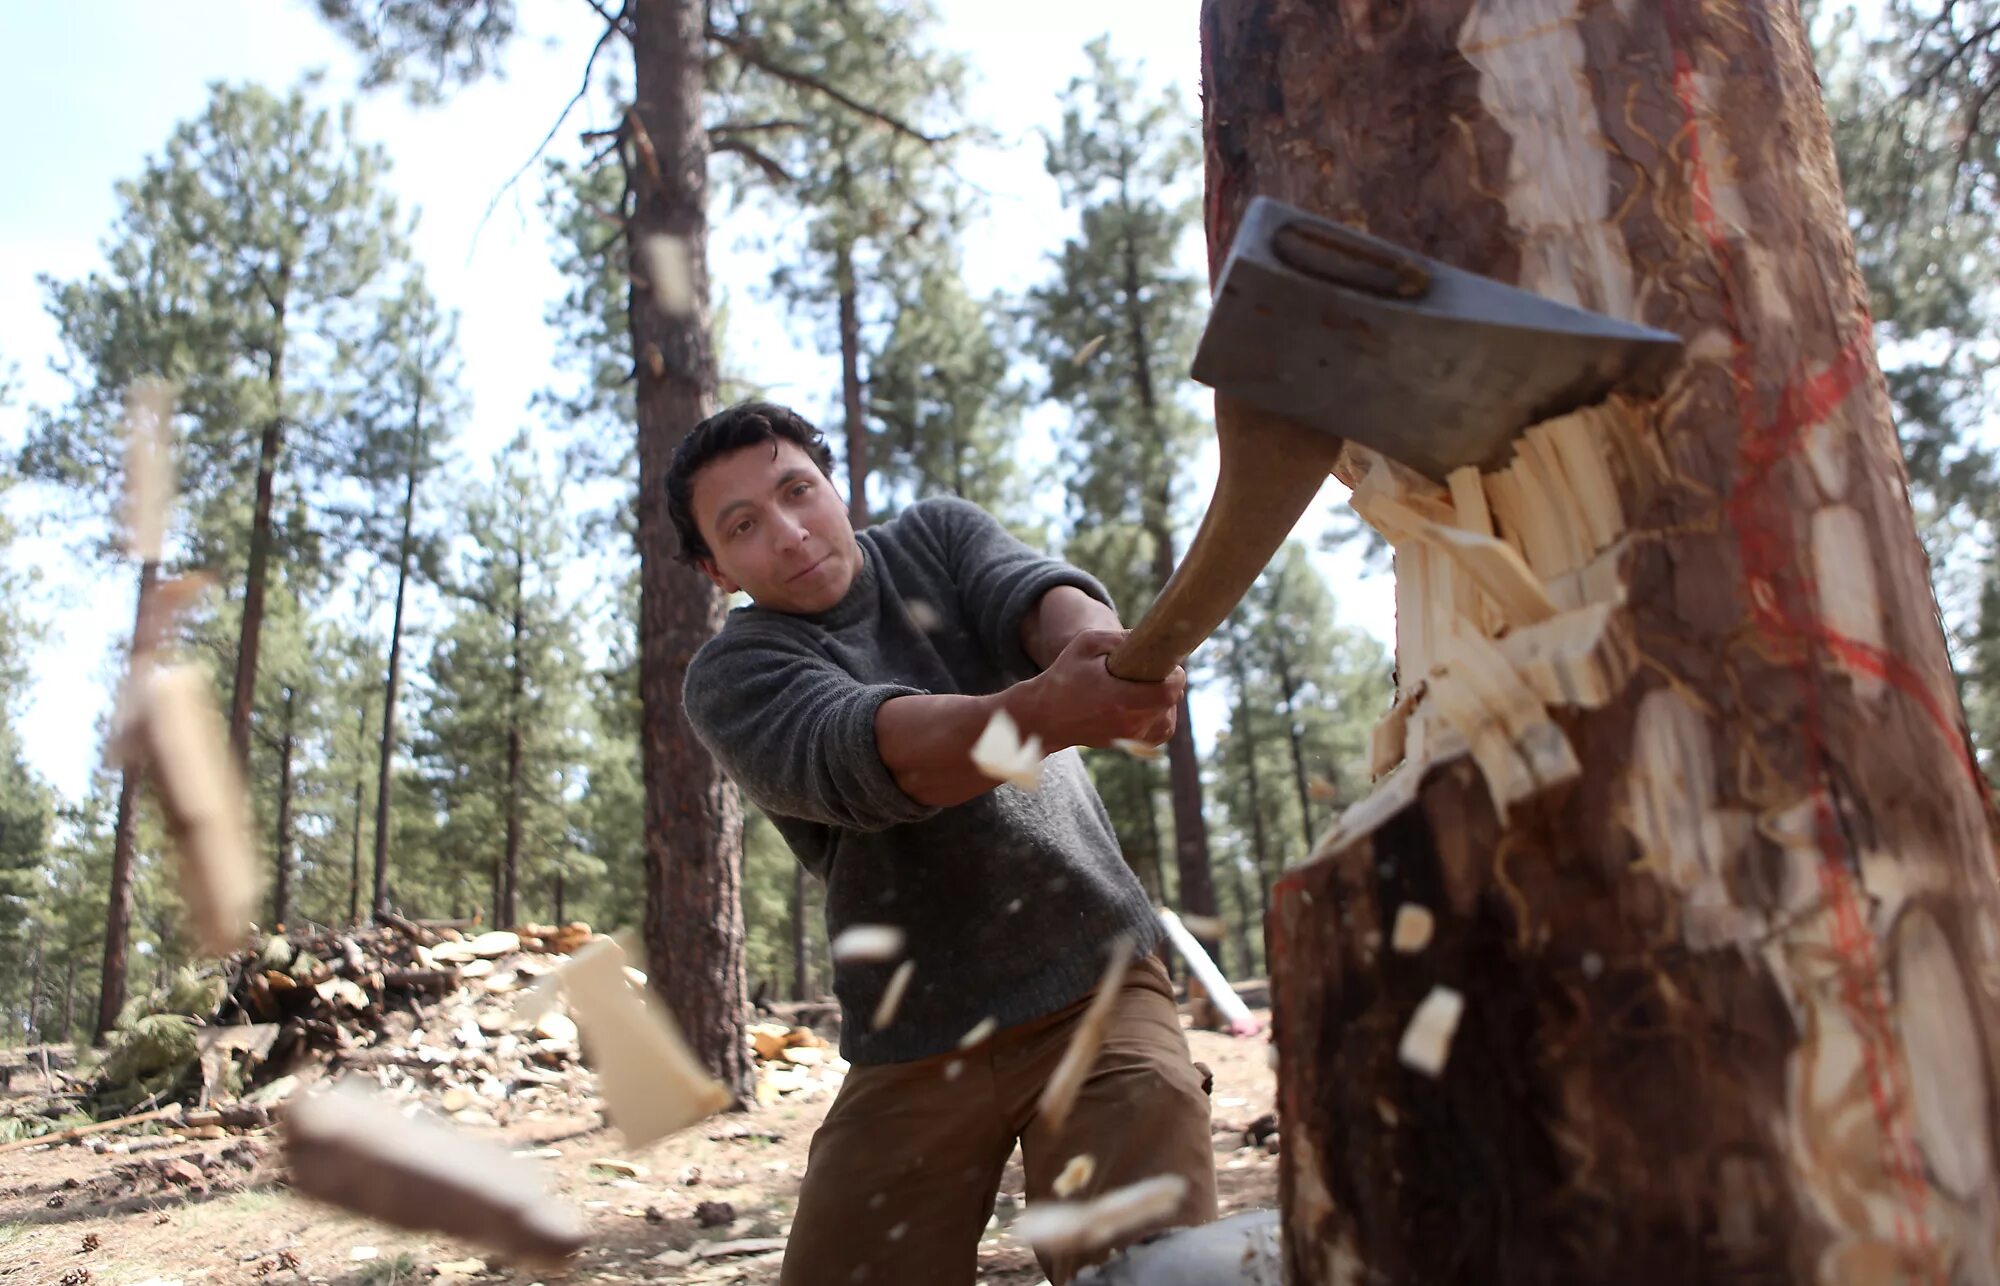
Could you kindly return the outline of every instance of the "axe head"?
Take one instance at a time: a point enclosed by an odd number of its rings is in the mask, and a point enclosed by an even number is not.
[[[1224,267],[1191,374],[1223,393],[1334,437],[1360,442],[1439,481],[1461,465],[1498,466],[1521,431],[1542,420],[1598,403],[1615,391],[1652,392],[1682,353],[1679,336],[1566,305],[1429,259],[1275,200],[1258,196],[1245,214]]]

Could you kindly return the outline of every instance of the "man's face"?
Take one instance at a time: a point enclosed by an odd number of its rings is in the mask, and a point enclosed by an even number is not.
[[[862,558],[843,500],[803,449],[787,439],[740,449],[702,466],[691,481],[691,505],[696,522],[712,553],[701,566],[724,592],[746,591],[761,608],[796,614],[817,613],[840,603],[860,568]]]

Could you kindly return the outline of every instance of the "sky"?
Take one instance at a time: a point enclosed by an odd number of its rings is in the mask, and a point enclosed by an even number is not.
[[[103,0],[102,4],[0,4],[0,46],[17,52],[0,84],[0,118],[16,122],[7,141],[8,181],[0,192],[0,368],[19,366],[16,405],[0,412],[0,452],[18,448],[31,406],[60,402],[65,384],[47,368],[57,348],[37,277],[78,278],[95,267],[116,210],[113,184],[138,172],[176,124],[202,110],[210,82],[258,82],[281,92],[315,70],[325,74],[314,96],[329,105],[355,96],[357,59],[317,18],[310,0]],[[528,401],[549,382],[556,341],[542,317],[560,290],[532,173],[495,199],[576,90],[597,22],[584,0],[520,0],[521,31],[503,61],[503,77],[456,91],[441,107],[411,108],[393,90],[357,98],[356,134],[387,149],[393,167],[385,183],[405,208],[422,211],[413,248],[442,304],[459,312],[465,380],[474,408],[461,444],[475,469],[523,426],[549,436]],[[1120,58],[1141,60],[1154,82],[1173,86],[1198,113],[1198,0],[940,0],[939,45],[965,54],[974,70],[970,114],[997,130],[999,143],[968,156],[960,169],[985,195],[986,213],[966,238],[966,274],[975,291],[1019,291],[1047,274],[1047,254],[1073,224],[1043,167],[1038,128],[1055,125],[1059,91],[1084,68],[1083,44],[1107,31]],[[30,688],[15,704],[30,764],[69,798],[79,797],[100,754],[98,728],[132,616],[133,569],[95,564],[40,494],[17,494],[10,511],[39,525],[12,553],[40,574],[35,604],[47,634],[32,654]],[[838,400],[837,365],[811,350],[811,327],[761,296],[770,261],[744,245],[755,223],[716,211],[711,274],[729,299],[728,365],[814,416]],[[1388,577],[1367,574],[1349,554],[1321,558],[1339,597],[1342,622],[1388,640],[1394,632]],[[1023,427],[1023,451],[1042,453],[1061,417],[1044,408]],[[1195,700],[1196,737],[1206,745],[1223,715],[1219,696]],[[1297,534],[1311,540],[1341,491],[1331,482]],[[1195,490],[1205,501],[1215,470],[1212,446],[1197,463]],[[564,126],[564,138],[592,123],[577,115]],[[1197,246],[1189,245],[1189,270],[1204,271]]]

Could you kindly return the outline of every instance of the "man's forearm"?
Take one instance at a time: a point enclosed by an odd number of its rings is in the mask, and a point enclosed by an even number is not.
[[[1088,629],[1120,630],[1123,626],[1112,609],[1075,586],[1059,585],[1045,593],[1024,617],[1020,629],[1022,646],[1039,668],[1046,669],[1078,633]]]
[[[948,807],[963,803],[993,788],[999,783],[973,766],[970,751],[997,711],[1006,707],[1008,692],[985,695],[929,694],[895,697],[877,708],[875,728],[878,753],[904,793],[925,806]]]

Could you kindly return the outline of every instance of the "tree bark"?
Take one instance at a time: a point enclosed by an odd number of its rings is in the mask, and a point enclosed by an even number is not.
[[[525,557],[518,543],[515,550],[515,583],[510,625],[511,648],[504,812],[505,832],[502,869],[496,908],[496,929],[515,924],[522,840],[523,706],[525,683],[523,652]]]
[[[276,878],[274,884],[273,925],[281,932],[289,919],[293,871],[292,852],[292,806],[295,733],[296,689],[288,685],[284,689],[282,730],[279,742],[279,782],[274,839],[276,868]]]
[[[792,999],[807,1000],[809,977],[808,932],[806,922],[806,873],[803,864],[794,861],[793,866],[793,878],[790,899],[790,926],[792,953]]]
[[[261,434],[243,604],[229,721],[231,744],[239,764],[247,766],[249,726],[254,701],[271,541],[271,520],[277,468],[283,445],[284,408],[285,312],[282,300],[291,275],[288,265],[279,274],[279,294],[274,306],[277,339],[269,355],[267,383],[273,405]]]
[[[1275,893],[1271,924],[1283,1142],[1281,1193],[1289,1280],[1551,1283],[1985,1281],[1998,1279],[1993,1105],[2000,962],[1992,819],[1958,706],[1882,382],[1806,35],[1795,3],[1418,0],[1297,5],[1277,0],[1206,0],[1203,26],[1210,264],[1219,265],[1250,195],[1269,193],[1452,263],[1587,307],[1679,331],[1690,348],[1659,397],[1616,402],[1600,418],[1626,534],[1601,554],[1630,633],[1632,665],[1595,709],[1551,710],[1577,761],[1573,783],[1495,806],[1483,765],[1445,747],[1402,764]],[[1462,994],[1464,1011],[1436,1078],[1401,1064],[1397,1046],[1420,1002],[1438,985]],[[1414,955],[1381,948],[1405,902],[1434,911],[1435,937]]]
[[[865,493],[870,466],[860,371],[860,326],[858,314],[858,290],[851,243],[843,238],[836,249],[836,279],[843,404],[851,525],[858,531],[867,526],[871,517]]]
[[[631,170],[635,201],[629,245],[643,245],[656,236],[674,237],[685,250],[694,286],[692,310],[672,315],[635,289],[629,302],[637,385],[639,492],[641,748],[647,843],[646,936],[650,979],[671,1007],[697,1056],[746,1103],[752,1098],[751,1065],[741,1033],[748,1005],[741,903],[741,807],[736,790],[693,736],[680,700],[687,667],[695,650],[721,627],[727,601],[699,572],[675,562],[663,482],[676,444],[712,409],[716,386],[706,252],[707,142],[702,113],[705,78],[704,7],[693,0],[633,0],[635,107],[626,119],[637,161]]]
[[[393,787],[392,766],[400,677],[401,641],[406,594],[414,548],[414,516],[416,495],[426,446],[421,372],[427,369],[427,345],[420,344],[417,391],[412,413],[411,445],[406,464],[406,482],[398,550],[398,568],[383,703],[383,715],[377,771],[376,822],[373,849],[373,888],[371,898],[371,916],[378,917],[387,908],[389,815]],[[419,334],[429,333],[420,327]]]
[[[348,882],[348,925],[360,924],[361,831],[365,785],[362,766],[358,763],[354,782],[351,814],[350,863]],[[358,717],[357,752],[365,745],[365,702]]]
[[[129,767],[122,770],[114,824],[113,854],[107,889],[106,927],[103,948],[98,1016],[93,1035],[94,1043],[101,1045],[112,1030],[125,1000],[128,950],[133,906],[132,870],[134,858],[137,794],[145,773]],[[132,649],[136,654],[142,647],[141,634],[146,622],[146,604],[158,578],[158,561],[143,562],[136,599]],[[65,1033],[71,1029],[70,1001],[66,990]]]
[[[1250,828],[1259,897],[1260,924],[1268,921],[1270,910],[1269,854],[1264,820],[1261,781],[1257,760],[1257,744],[1250,697],[1249,677],[1238,641],[1231,639],[1229,647],[1231,674],[1239,698],[1236,736],[1231,739],[1241,745],[1244,760],[1250,817]],[[1246,966],[1245,976],[1251,976],[1254,968]],[[1244,907],[1247,919],[1247,902]]]

